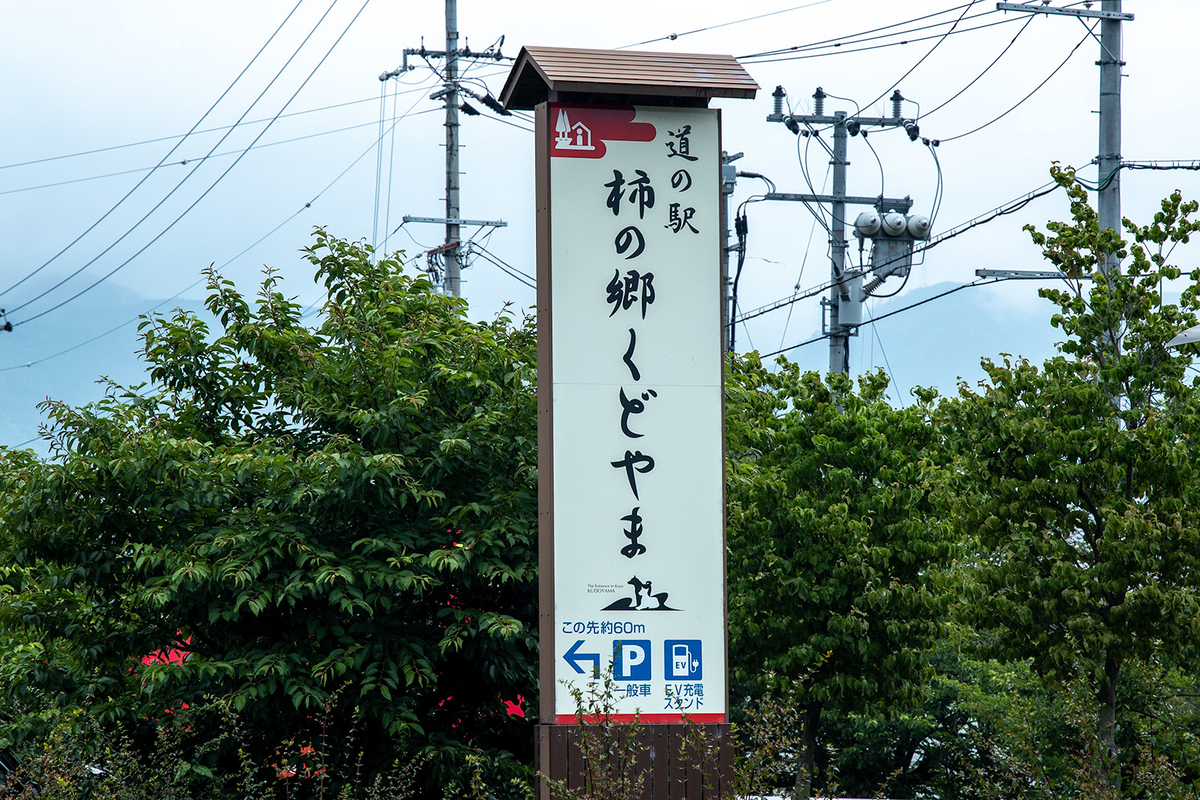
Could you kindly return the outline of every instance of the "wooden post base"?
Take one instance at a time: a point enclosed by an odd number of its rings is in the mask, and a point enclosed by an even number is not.
[[[604,793],[604,787],[621,782],[636,791],[641,800],[712,800],[731,796],[734,770],[734,750],[729,723],[696,724],[622,724],[572,725],[538,724],[536,734],[535,764],[538,774],[538,800],[561,800],[561,788],[596,796]]]

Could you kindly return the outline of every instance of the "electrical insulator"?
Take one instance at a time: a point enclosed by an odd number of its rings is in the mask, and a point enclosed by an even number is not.
[[[884,215],[882,222],[882,229],[888,236],[898,236],[906,231],[907,221],[904,215],[896,212],[890,212]]]
[[[783,100],[786,96],[786,92],[782,86],[783,85],[777,85],[772,95],[774,102],[773,111],[774,115],[782,115]]]
[[[931,228],[931,222],[929,218],[922,215],[914,215],[908,218],[907,225],[907,232],[915,239],[925,239],[929,236]]]
[[[919,126],[915,120],[905,120],[903,126],[907,134],[911,141],[916,141],[920,136]]]
[[[814,107],[814,116],[824,116],[824,102],[826,95],[821,87],[818,87],[813,95]]]
[[[856,230],[861,236],[868,237],[872,236],[878,232],[881,226],[881,220],[879,214],[874,211],[864,211],[857,216],[854,225]]]
[[[890,98],[893,110],[892,113],[893,118],[899,119],[902,115],[902,110],[901,105],[904,99],[898,89],[897,89]]]

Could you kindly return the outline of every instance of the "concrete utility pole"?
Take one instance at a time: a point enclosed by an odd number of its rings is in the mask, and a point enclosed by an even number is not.
[[[498,114],[509,114],[486,90],[481,94],[459,86],[458,60],[464,59],[504,60],[500,51],[504,37],[483,52],[472,52],[469,47],[458,49],[457,0],[445,0],[445,20],[446,50],[427,50],[424,46],[404,49],[402,66],[379,75],[380,82],[389,80],[416,68],[408,63],[408,56],[445,59],[442,88],[430,95],[431,99],[443,99],[445,103],[446,155],[445,218],[405,216],[404,222],[413,222],[445,224],[445,240],[443,245],[429,252],[431,260],[435,254],[445,264],[442,279],[443,292],[453,296],[461,296],[461,270],[464,264],[464,251],[460,244],[460,230],[463,225],[504,227],[507,223],[499,221],[464,220],[460,218],[459,115],[460,108],[471,114],[477,114],[478,110],[461,103],[460,96],[464,91]]]
[[[457,69],[458,47],[457,12],[457,0],[445,0],[446,52],[445,82],[446,174],[445,201],[446,215],[444,260],[446,266],[443,286],[446,293],[456,297],[461,296],[461,262],[459,246],[460,237],[459,214],[459,139]]]
[[[1100,69],[1099,122],[1099,151],[1095,160],[1098,166],[1098,186],[1097,209],[1100,228],[1121,232],[1120,172],[1121,164],[1121,71],[1125,63],[1122,58],[1122,21],[1133,21],[1134,15],[1122,12],[1122,0],[1102,0],[1100,10],[1055,7],[1023,3],[997,2],[996,9],[1000,10],[1099,19],[1101,27],[1100,59],[1096,62]],[[1102,273],[1121,268],[1117,257],[1113,254],[1099,267]]]
[[[783,89],[778,87],[775,94],[775,111],[767,117],[768,121],[782,122],[795,134],[816,136],[831,157],[833,177],[832,195],[782,193],[771,192],[766,195],[767,200],[788,200],[830,205],[831,288],[829,297],[821,302],[828,310],[828,325],[823,331],[830,339],[829,372],[849,373],[849,339],[862,323],[863,271],[847,272],[845,258],[847,245],[845,227],[846,208],[847,204],[875,206],[881,214],[889,210],[904,214],[912,207],[911,198],[859,197],[846,195],[847,138],[866,127],[907,127],[911,139],[915,138],[917,131],[914,121],[902,119],[901,112],[902,97],[897,90],[891,97],[892,117],[849,117],[845,111],[836,111],[831,116],[825,114],[824,103],[826,95],[819,86],[813,96],[813,115],[783,115],[782,108]],[[833,126],[833,149],[824,144],[814,126]],[[801,124],[807,128],[802,133]]]
[[[848,306],[853,292],[861,296],[862,277],[845,280],[845,224],[847,148],[846,111],[837,111],[834,115],[834,134],[830,245],[831,249],[831,281],[830,296],[828,301],[830,341],[829,354],[829,372],[849,373],[849,351],[850,323],[861,323],[861,305],[855,304],[860,309],[856,319],[842,319],[841,311],[843,307]]]
[[[1099,151],[1098,158],[1100,185],[1098,197],[1099,228],[1121,231],[1121,197],[1120,193],[1121,143],[1121,71],[1126,62],[1122,61],[1122,30],[1120,16],[1109,16],[1101,20],[1100,89]],[[1102,0],[1102,11],[1117,15],[1121,13],[1122,0]],[[1120,270],[1119,260],[1115,254],[1107,257],[1101,271]]]

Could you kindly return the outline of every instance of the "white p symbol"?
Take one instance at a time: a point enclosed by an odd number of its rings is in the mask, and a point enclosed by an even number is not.
[[[621,643],[621,673],[623,678],[630,678],[633,667],[642,664],[646,658],[646,652],[643,646],[633,644]]]

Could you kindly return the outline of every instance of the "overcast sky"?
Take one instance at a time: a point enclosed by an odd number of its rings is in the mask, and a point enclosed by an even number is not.
[[[264,264],[281,269],[287,292],[306,305],[322,299],[299,255],[314,226],[414,255],[441,242],[441,228],[413,223],[383,242],[404,215],[443,216],[444,136],[439,102],[428,98],[440,82],[426,63],[383,85],[378,75],[400,65],[405,47],[444,48],[442,3],[350,0],[328,0],[180,3],[80,0],[34,3],[4,0],[0,144],[0,305],[16,328],[0,335],[0,444],[18,445],[36,438],[42,414],[33,407],[47,397],[78,405],[102,397],[101,375],[125,384],[142,381],[132,320],[151,309],[200,308],[205,294],[199,271],[212,263],[252,294]],[[805,175],[828,192],[828,159],[818,144],[765,121],[776,84],[785,86],[792,110],[809,113],[816,86],[831,94],[825,109],[889,115],[885,97],[896,82],[924,136],[938,139],[943,192],[935,235],[1046,185],[1051,161],[1074,165],[1095,179],[1099,45],[1077,18],[994,13],[995,2],[844,0],[769,2],[490,2],[459,0],[460,41],[481,52],[504,35],[503,54],[514,57],[524,44],[748,55],[836,40],[843,46],[794,50],[790,60],[742,59],[762,90],[756,100],[721,100],[726,150],[745,154],[737,166],[769,176],[781,191],[809,191]],[[1058,339],[1032,281],[965,289],[869,327],[851,345],[853,371],[888,365],[904,399],[915,382],[953,391],[957,377],[979,378],[979,357],[1009,352],[1044,358]],[[1183,0],[1125,0],[1125,58],[1123,156],[1130,160],[1196,159],[1194,124],[1199,104],[1186,58],[1200,24],[1200,4]],[[527,122],[486,113],[462,120],[462,216],[508,222],[481,243],[499,260],[533,273],[533,140]],[[878,315],[971,281],[978,268],[1042,269],[1044,264],[1020,225],[1067,217],[1066,199],[1058,192],[930,250],[897,297],[867,308]],[[747,311],[819,284],[830,277],[825,233],[798,204],[761,202],[749,206],[750,237],[739,305]],[[939,185],[931,152],[894,130],[850,140],[849,193],[913,197],[916,212],[930,214]],[[777,350],[820,334],[820,309],[815,298],[757,318],[738,331],[739,349]],[[482,259],[463,273],[473,317],[490,317],[508,301],[531,307],[535,292]],[[1146,221],[1171,188],[1198,197],[1196,172],[1124,171],[1123,214]],[[510,61],[470,66],[471,87],[499,95]],[[828,345],[822,341],[790,353],[805,365],[825,369]],[[734,199],[739,203],[763,189],[762,181],[741,179]],[[295,12],[240,79],[239,75],[294,8]],[[957,139],[1011,108],[1032,95],[996,123]],[[941,37],[964,12],[955,35]],[[380,140],[381,90],[386,127]],[[858,35],[922,17],[909,25]]]

